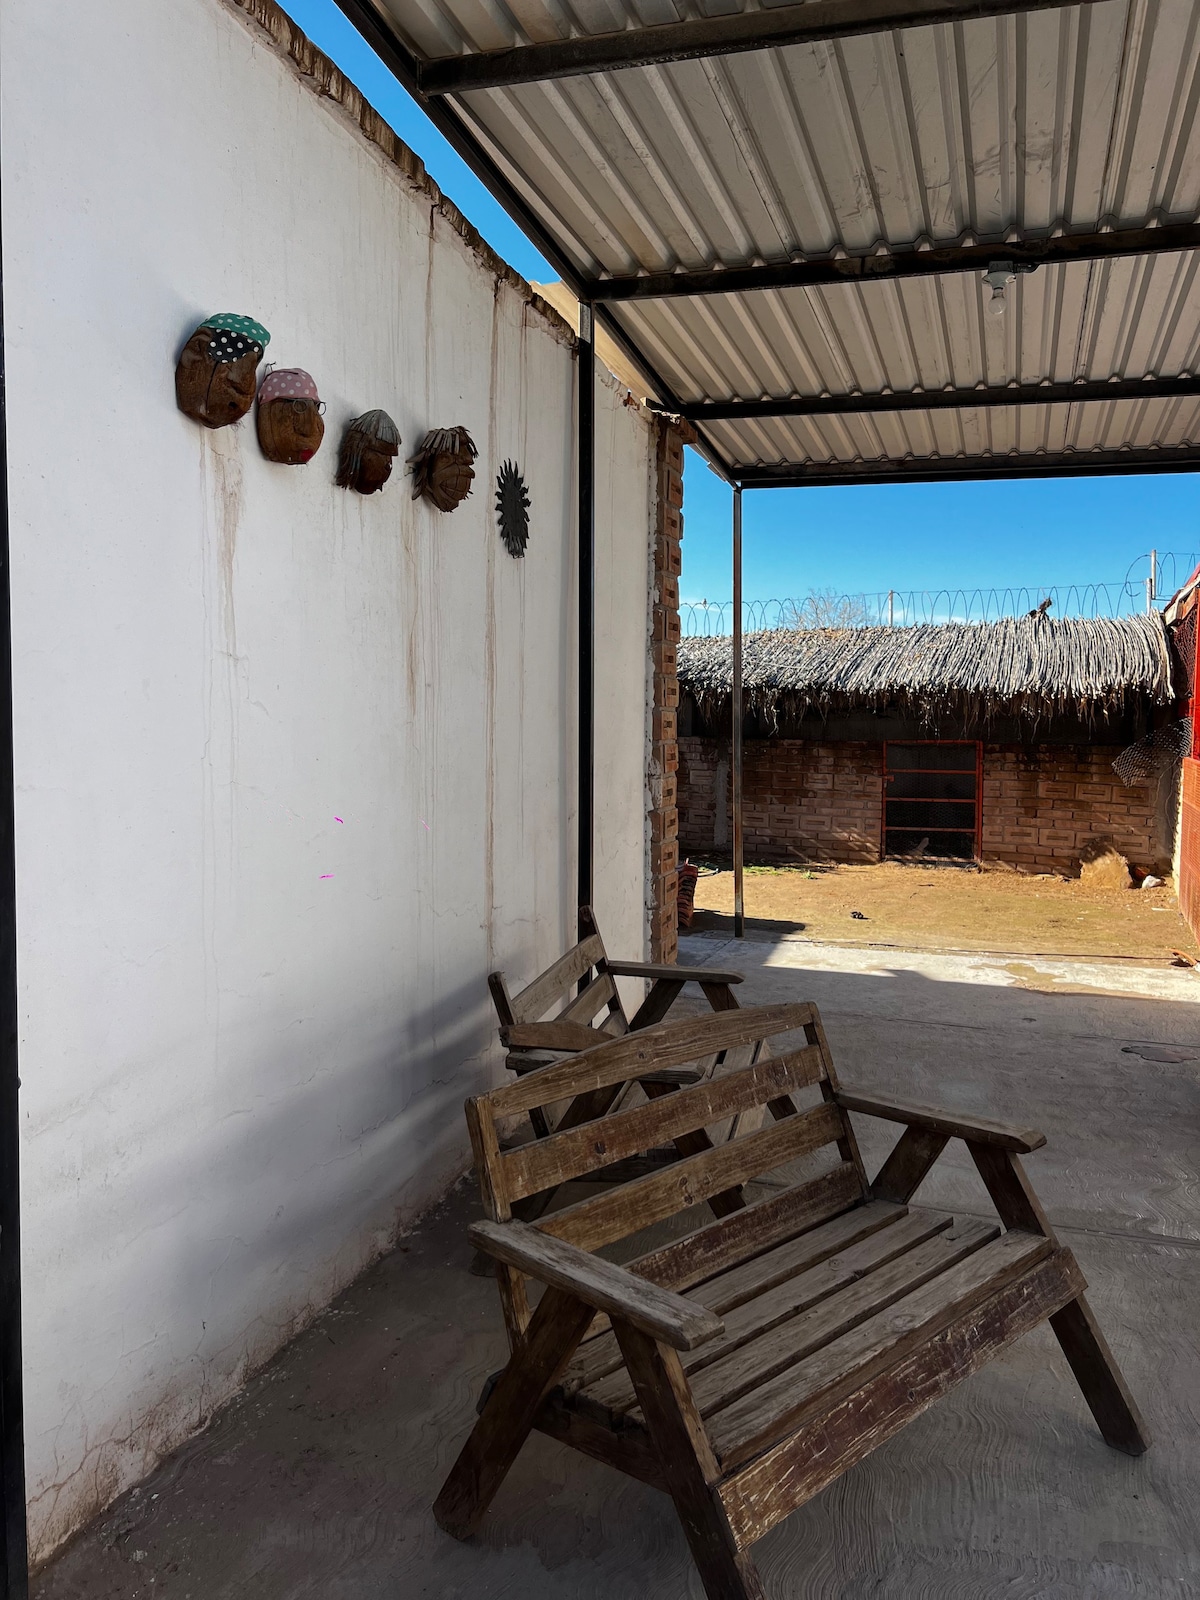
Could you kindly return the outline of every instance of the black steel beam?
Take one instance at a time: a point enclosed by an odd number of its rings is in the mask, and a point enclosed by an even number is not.
[[[1033,384],[978,388],[775,398],[750,400],[742,399],[683,403],[678,414],[692,422],[737,421],[804,416],[951,410],[1089,402],[1200,397],[1200,376],[1179,376]]]
[[[775,288],[815,287],[848,282],[879,281],[984,271],[998,259],[1031,269],[1041,265],[1098,260],[1200,249],[1200,223],[1181,224],[1068,235],[1010,243],[933,246],[927,249],[907,245],[882,253],[675,271],[667,271],[592,280],[585,285],[584,297],[602,303],[724,294]]]
[[[736,485],[733,496],[732,553],[732,678],[731,711],[733,857],[733,931],[736,938],[744,938],[744,844],[743,655],[743,521],[742,488]]]
[[[595,358],[594,319],[589,306],[581,306],[577,359],[577,408],[578,674],[577,905],[580,919],[579,938],[585,938],[584,917],[593,900],[594,824],[594,782],[595,510]]]
[[[1077,476],[1115,476],[1200,471],[1200,443],[1144,449],[1073,451],[1038,454],[1011,454],[983,457],[863,461],[733,465],[734,480],[746,488],[784,488],[990,480],[1004,478],[1039,478]]]
[[[803,3],[526,45],[450,57],[421,64],[420,83],[425,93],[436,95],[482,90],[852,36],[862,34],[979,19],[1060,7],[1063,0],[809,0]]]
[[[445,99],[424,93],[419,82],[419,63],[368,0],[336,0],[338,6],[405,90],[413,98],[467,166],[517,224],[581,302],[590,304],[587,281],[456,111]],[[596,319],[644,375],[653,394],[672,412],[678,412],[677,396],[632,338],[603,307],[595,307]],[[699,447],[718,473],[729,479],[728,465],[714,443],[701,433]]]

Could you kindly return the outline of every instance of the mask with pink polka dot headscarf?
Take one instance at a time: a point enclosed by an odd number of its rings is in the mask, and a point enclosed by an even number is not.
[[[260,446],[267,459],[283,464],[302,464],[310,460],[320,446],[324,436],[323,409],[314,380],[310,374],[300,368],[279,368],[268,373],[259,388],[257,423]]]

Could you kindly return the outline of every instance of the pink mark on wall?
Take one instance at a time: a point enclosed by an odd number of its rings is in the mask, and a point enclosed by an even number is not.
[[[332,879],[334,876],[333,872],[319,875],[321,880]]]
[[[339,823],[344,825],[343,820],[339,815],[334,817],[335,822]]]
[[[431,831],[427,822],[423,819],[419,819],[422,825],[427,831]]]

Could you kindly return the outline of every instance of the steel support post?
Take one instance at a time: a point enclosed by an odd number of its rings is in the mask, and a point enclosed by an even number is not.
[[[2,1497],[0,1575],[6,1600],[27,1600],[28,1576],[23,1425],[23,1384],[21,1318],[18,1027],[15,877],[15,807],[13,745],[10,558],[2,263],[0,266],[0,1493]]]
[[[732,786],[734,921],[734,937],[744,938],[743,857],[744,852],[743,827],[742,632],[742,488],[736,485],[733,492],[732,564],[733,568],[732,684],[732,757],[731,764]]]
[[[593,890],[594,806],[594,701],[595,407],[594,315],[590,305],[581,303],[577,352],[578,624],[578,709],[579,731],[578,764],[578,907],[591,906]],[[578,936],[586,936],[581,924]]]

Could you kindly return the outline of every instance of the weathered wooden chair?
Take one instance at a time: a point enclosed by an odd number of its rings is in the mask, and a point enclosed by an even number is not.
[[[579,914],[581,940],[515,996],[510,994],[503,971],[490,974],[488,982],[507,1054],[506,1066],[519,1075],[543,1068],[607,1038],[640,1031],[661,1021],[687,984],[698,984],[714,1012],[739,1009],[731,987],[744,981],[741,973],[616,960],[608,956],[591,907],[582,907]],[[529,1114],[536,1136],[547,1137],[553,1125],[561,1131],[603,1114],[611,1108],[626,1086],[618,1083],[576,1098],[555,1121],[546,1102],[531,1104]],[[702,1078],[705,1070],[691,1064],[682,1068],[653,1070],[638,1077],[649,1098]],[[632,1019],[627,1016],[615,980],[621,976],[648,980],[651,986]],[[590,972],[591,976],[577,995],[572,991]]]
[[[887,1104],[839,1087],[815,1007],[777,1005],[664,1025],[608,1042],[466,1104],[487,1217],[470,1236],[496,1259],[511,1349],[509,1364],[485,1388],[477,1421],[433,1507],[440,1526],[460,1538],[473,1532],[532,1428],[545,1433],[672,1495],[710,1600],[743,1600],[764,1595],[748,1548],[764,1533],[1024,1333],[1048,1319],[1104,1438],[1115,1448],[1138,1455],[1148,1443],[1141,1419],[1084,1298],[1085,1282],[1070,1250],[1060,1245],[1025,1176],[1018,1156],[1045,1143],[1040,1133],[915,1105]],[[702,1052],[754,1045],[800,1030],[805,1042],[689,1088],[501,1153],[496,1122],[553,1099],[597,1093],[652,1067],[680,1068]],[[769,1113],[766,1123],[656,1173],[571,1203],[532,1226],[510,1218],[513,1202],[666,1140],[686,1138],[721,1118],[759,1108]],[[964,1139],[1004,1226],[908,1207],[908,1201],[951,1137]],[[719,1194],[732,1201],[727,1214],[617,1266],[598,1252]],[[905,1129],[875,1180],[868,1184],[847,1112],[891,1119]],[[786,1167],[787,1187],[752,1199],[744,1186]],[[528,1277],[547,1287],[532,1314],[525,1289]]]

